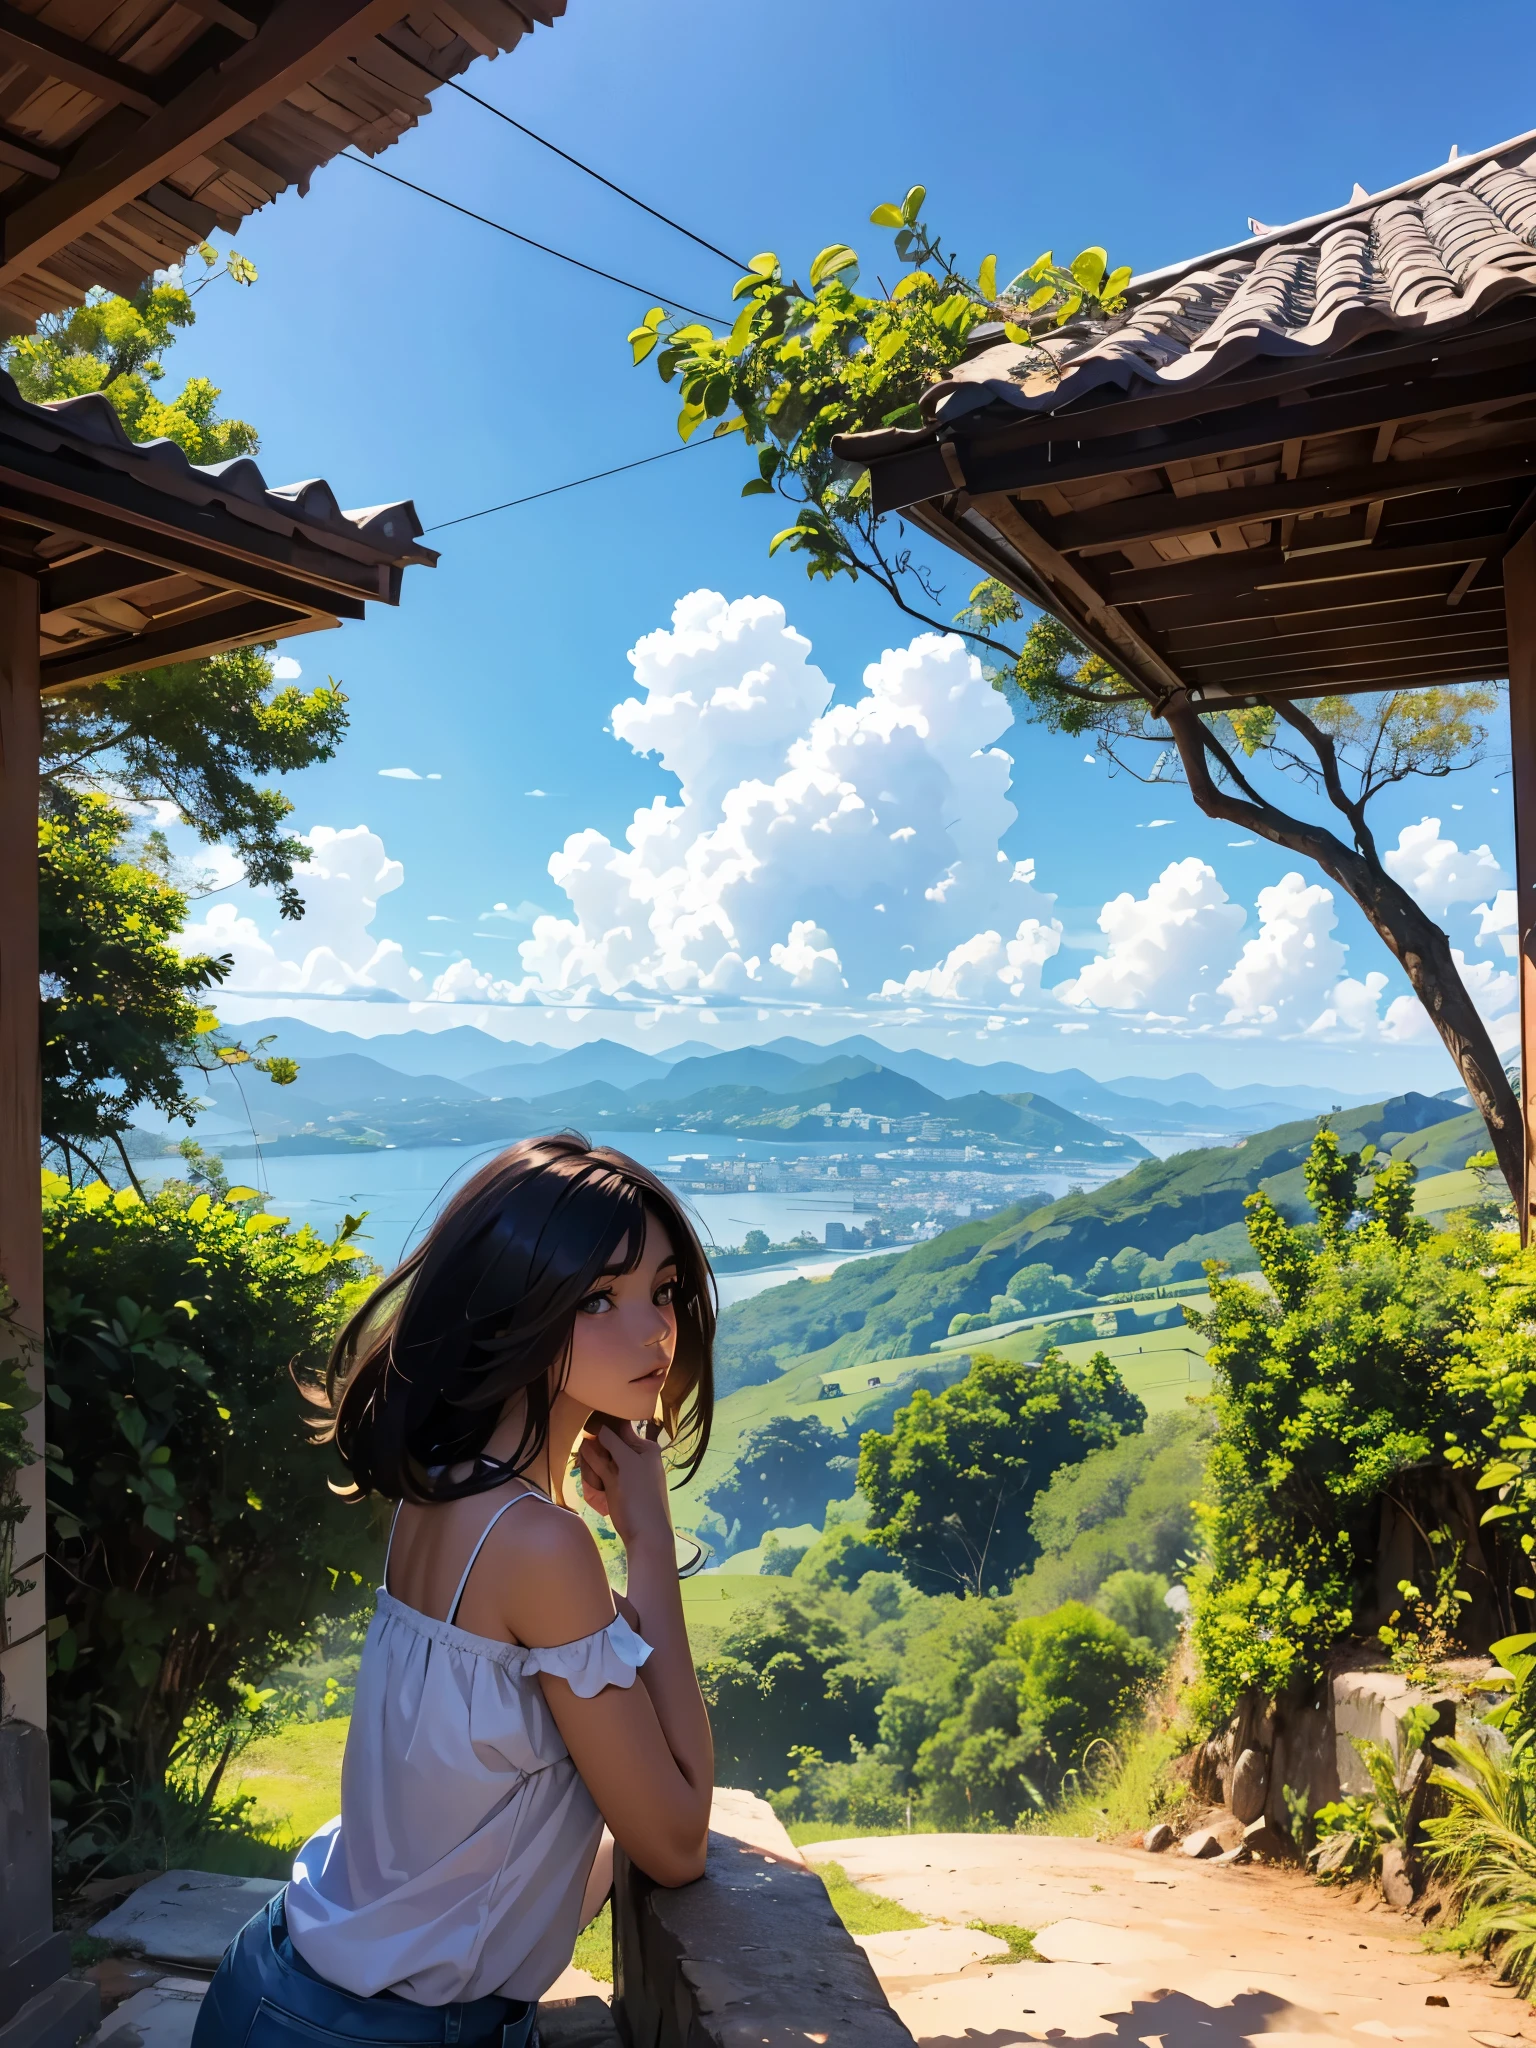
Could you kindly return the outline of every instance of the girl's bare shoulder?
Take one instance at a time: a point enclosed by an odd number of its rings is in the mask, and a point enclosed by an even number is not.
[[[516,1641],[541,1646],[570,1642],[607,1626],[615,1615],[614,1598],[597,1543],[581,1517],[538,1495],[501,1517],[485,1546],[493,1555],[493,1569],[505,1618]]]

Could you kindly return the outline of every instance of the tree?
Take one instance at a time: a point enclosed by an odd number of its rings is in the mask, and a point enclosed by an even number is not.
[[[872,1743],[884,1684],[858,1657],[858,1644],[838,1621],[788,1588],[769,1595],[763,1605],[747,1607],[723,1634],[718,1649],[700,1665],[700,1683],[710,1710],[718,1775],[724,1781],[761,1791],[784,1780],[792,1750],[804,1745],[824,1754],[847,1755],[851,1740]]]
[[[226,960],[180,956],[172,944],[201,876],[175,873],[163,834],[134,825],[146,809],[165,804],[206,843],[227,846],[254,885],[272,888],[285,918],[304,912],[294,873],[308,858],[307,846],[285,828],[293,805],[262,777],[295,772],[333,755],[347,726],[344,694],[331,681],[310,691],[278,684],[266,651],[251,648],[108,679],[44,698],[40,832],[45,1136],[67,1171],[101,1172],[107,1145],[133,1178],[122,1140],[140,1106],[190,1122],[196,1110],[187,1074],[252,1060],[280,1085],[294,1078],[296,1066],[215,1034],[216,1017],[203,1000],[229,971]],[[163,353],[195,318],[193,295],[218,275],[251,284],[255,269],[232,250],[222,262],[205,244],[202,281],[190,288],[176,278],[143,287],[131,300],[102,292],[6,345],[2,359],[25,397],[43,402],[97,391],[113,406],[130,437],[173,439],[195,463],[219,462],[257,449],[255,427],[218,414],[219,388],[201,377],[162,397]]]
[[[920,1389],[895,1416],[890,1434],[866,1433],[861,1442],[857,1483],[871,1506],[870,1538],[897,1556],[911,1574],[979,1594],[1006,1584],[1038,1553],[1029,1520],[1036,1497],[1057,1471],[1143,1424],[1146,1412],[1103,1353],[1075,1366],[1052,1348],[1038,1365],[1016,1364],[978,1353],[966,1378],[936,1395]]]
[[[817,1417],[778,1416],[744,1434],[736,1461],[726,1478],[712,1487],[704,1498],[728,1528],[735,1524],[734,1546],[751,1548],[769,1529],[821,1522],[829,1499],[840,1490],[828,1461],[849,1448],[842,1436],[831,1431]]]
[[[192,1119],[184,1063],[211,1034],[217,1018],[198,999],[224,976],[223,964],[206,956],[183,956],[169,943],[185,922],[186,898],[148,863],[123,857],[127,817],[102,797],[86,797],[75,806],[71,820],[45,816],[40,825],[40,941],[44,1134],[48,1143],[91,1178],[101,1144],[112,1143],[131,1175],[122,1140],[141,1106]]]
[[[1314,862],[1357,904],[1407,976],[1486,1122],[1501,1170],[1518,1200],[1523,1178],[1523,1135],[1518,1103],[1444,933],[1385,869],[1367,813],[1381,792],[1416,777],[1439,778],[1481,760],[1496,693],[1487,686],[1386,692],[1374,697],[1300,705],[1284,698],[1232,712],[1204,712],[1182,694],[1158,706],[1052,617],[1037,618],[1020,638],[1025,608],[1002,583],[984,579],[954,622],[936,615],[944,593],[907,542],[905,524],[879,519],[871,509],[868,474],[837,454],[838,436],[919,423],[921,392],[955,366],[980,322],[1001,320],[1009,338],[1034,350],[1020,370],[1050,385],[1064,344],[1050,332],[1069,320],[1093,332],[1124,306],[1129,268],[1110,270],[1104,249],[1089,247],[1063,268],[1047,252],[999,293],[994,255],[967,274],[922,219],[926,190],[915,185],[900,204],[876,207],[871,223],[894,229],[900,276],[876,298],[855,293],[859,258],[841,242],[823,249],[810,267],[808,288],[786,278],[778,256],[760,254],[733,290],[742,310],[726,335],[652,307],[628,338],[637,364],[654,355],[662,378],[682,388],[678,430],[685,440],[712,419],[716,435],[740,432],[757,459],[743,496],[781,494],[794,517],[769,543],[803,555],[810,577],[870,576],[906,614],[938,631],[961,630],[980,651],[1020,715],[1053,730],[1086,735],[1124,769],[1137,748],[1154,754],[1143,781],[1183,780],[1199,809]],[[1323,798],[1322,818],[1303,815],[1292,793],[1299,787]]]
[[[749,1230],[744,1240],[742,1248],[745,1253],[755,1256],[767,1253],[771,1247],[768,1234],[760,1229]]]
[[[125,1836],[200,1716],[219,1728],[234,1722],[241,1688],[259,1685],[274,1662],[302,1651],[319,1616],[354,1608],[375,1554],[372,1520],[329,1496],[289,1373],[318,1370],[336,1325],[363,1286],[352,1218],[331,1242],[261,1210],[250,1189],[233,1188],[222,1198],[173,1187],[148,1202],[98,1182],[76,1190],[49,1176],[43,1201],[47,1283],[45,1338],[49,1404],[50,1714],[67,1855],[96,1862]]]
[[[1009,1826],[1059,1788],[1068,1770],[1083,1767],[1090,1746],[1115,1734],[1161,1669],[1162,1660],[1149,1644],[1135,1642],[1113,1618],[1078,1603],[1068,1603],[1050,1614],[1014,1621],[1001,1640],[998,1656],[977,1670],[961,1703],[919,1749],[915,1770],[931,1817],[942,1824]]]
[[[1396,1644],[1403,1609],[1413,1619],[1448,1566],[1439,1606],[1464,1608],[1464,1625],[1485,1644],[1508,1615],[1508,1562],[1454,1453],[1489,1422],[1486,1379],[1457,1367],[1485,1301],[1506,1291],[1495,1239],[1466,1223],[1436,1238],[1412,1211],[1414,1168],[1342,1150],[1335,1132],[1320,1130],[1305,1168],[1316,1224],[1289,1226],[1263,1192],[1248,1198],[1249,1232],[1268,1292],[1212,1266],[1212,1311],[1185,1317],[1209,1338],[1218,1421],[1202,1513],[1209,1560],[1190,1577],[1205,1710],[1220,1721],[1247,1687],[1273,1697],[1295,1678],[1316,1678],[1332,1645],[1348,1633],[1387,1628]]]

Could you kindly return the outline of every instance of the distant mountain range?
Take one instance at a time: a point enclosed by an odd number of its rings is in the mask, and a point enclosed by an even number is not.
[[[932,1097],[953,1103],[982,1091],[994,1096],[1031,1095],[1111,1130],[1154,1135],[1249,1133],[1306,1115],[1359,1105],[1367,1097],[1322,1087],[1252,1083],[1226,1089],[1192,1072],[1166,1080],[1138,1076],[1105,1083],[1074,1067],[1047,1073],[1012,1061],[970,1062],[913,1048],[890,1048],[862,1033],[826,1045],[786,1036],[759,1046],[723,1051],[693,1040],[656,1056],[603,1038],[566,1051],[506,1042],[472,1026],[365,1036],[323,1030],[295,1019],[271,1018],[240,1027],[246,1042],[271,1034],[278,1049],[301,1062],[298,1096],[336,1108],[389,1100],[395,1076],[410,1084],[394,1092],[406,1100],[464,1101],[471,1096],[540,1103],[600,1084],[654,1107],[685,1104],[718,1088],[738,1088],[802,1099],[804,1090],[876,1067],[916,1083]],[[614,1101],[589,1098],[591,1109],[571,1100],[570,1115],[618,1109]],[[345,1059],[332,1081],[316,1071]],[[356,1074],[363,1082],[342,1101]]]
[[[607,1060],[602,1042],[540,1063],[481,1069],[471,1079],[404,1073],[356,1051],[301,1055],[298,1082],[280,1089],[257,1074],[214,1076],[205,1085],[229,1125],[237,1154],[242,1120],[261,1144],[291,1151],[505,1142],[572,1122],[596,1135],[665,1128],[687,1133],[750,1136],[777,1141],[909,1139],[948,1145],[1002,1144],[1044,1161],[1120,1168],[1149,1156],[1140,1141],[1068,1109],[1038,1091],[1010,1089],[1005,1083],[1028,1069],[953,1067],[970,1085],[967,1093],[942,1095],[910,1076],[859,1053],[841,1052],[810,1065],[774,1050],[691,1056],[624,1086],[591,1075],[594,1065],[633,1074],[633,1064]],[[267,1034],[260,1026],[243,1034],[250,1042]]]

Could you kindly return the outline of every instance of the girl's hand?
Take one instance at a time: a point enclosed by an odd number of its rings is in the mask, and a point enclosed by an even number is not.
[[[672,1546],[674,1542],[665,1470],[659,1445],[626,1421],[617,1427],[602,1422],[595,1433],[584,1434],[577,1460],[584,1501],[596,1512],[607,1517],[627,1549],[650,1538]]]

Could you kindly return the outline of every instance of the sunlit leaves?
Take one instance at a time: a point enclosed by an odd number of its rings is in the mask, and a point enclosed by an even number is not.
[[[978,287],[980,295],[984,300],[992,300],[996,295],[996,283],[997,259],[995,254],[990,254],[983,258],[978,271]]]
[[[834,277],[850,273],[857,276],[858,260],[856,253],[847,245],[833,244],[821,250],[812,263],[809,275],[813,292]]]

